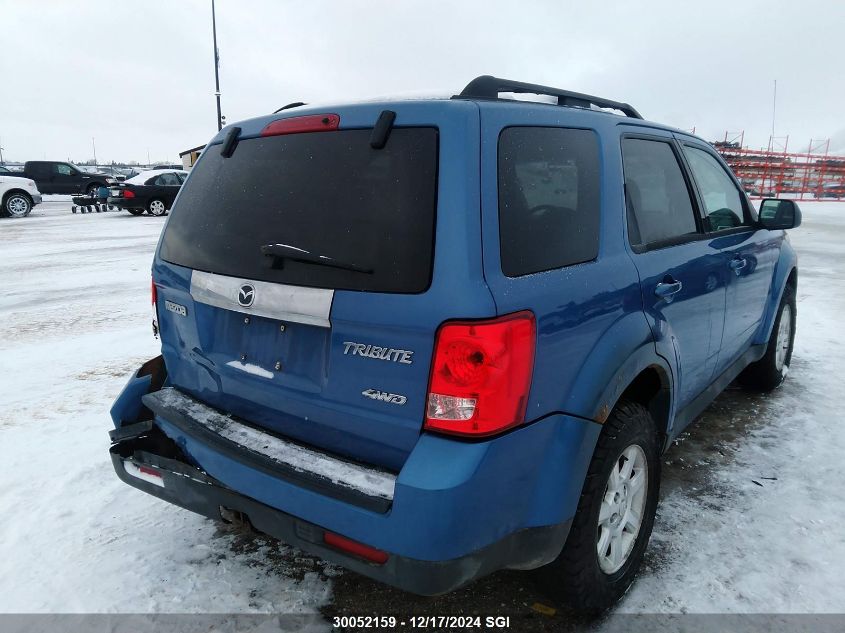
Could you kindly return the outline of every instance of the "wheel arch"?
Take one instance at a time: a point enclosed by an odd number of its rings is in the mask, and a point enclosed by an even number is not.
[[[29,200],[31,205],[33,204],[33,199],[31,195],[26,190],[18,188],[12,188],[7,191],[3,194],[2,198],[3,204],[10,197],[15,194],[21,194],[25,196]]]
[[[658,364],[652,364],[639,372],[620,395],[617,401],[624,400],[636,402],[644,406],[648,411],[655,423],[659,437],[659,445],[665,448],[670,426],[670,419],[672,408],[672,400],[671,375],[666,368]]]
[[[771,287],[763,318],[760,323],[760,327],[754,339],[754,344],[767,344],[785,291],[788,286],[795,292],[798,286],[798,275],[797,256],[788,241],[784,240],[779,259],[776,264]]]
[[[165,196],[153,195],[148,197],[144,208],[149,209],[153,202],[158,201],[162,203],[165,207],[165,209],[169,209],[172,205],[168,205]]]

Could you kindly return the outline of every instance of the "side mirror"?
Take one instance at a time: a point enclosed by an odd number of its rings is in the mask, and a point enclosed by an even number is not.
[[[800,226],[802,218],[801,211],[795,201],[786,199],[763,199],[760,206],[759,217],[760,224],[765,228],[770,230],[791,229]]]

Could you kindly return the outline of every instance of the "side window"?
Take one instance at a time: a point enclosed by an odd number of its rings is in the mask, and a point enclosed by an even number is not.
[[[648,245],[697,233],[698,229],[689,191],[680,166],[671,144],[667,142],[634,138],[624,138],[622,143],[629,239],[632,245]]]
[[[716,158],[706,151],[695,147],[684,145],[684,151],[704,203],[707,222],[709,231],[717,231],[734,228],[748,224],[746,212],[742,194]]]
[[[502,270],[505,275],[514,277],[558,268],[595,259],[598,253],[599,235],[599,164],[597,140],[593,132],[586,130],[537,127],[510,127],[501,132],[498,148],[498,181],[500,246]]]
[[[39,178],[50,178],[51,174],[51,170],[49,165],[44,163],[34,163],[31,167],[31,171]]]
[[[175,174],[171,173],[164,173],[157,177],[154,184],[162,186],[180,186],[181,184],[178,178]]]
[[[59,175],[66,175],[68,176],[73,175],[73,170],[69,165],[65,164],[58,163],[54,165],[55,172]]]

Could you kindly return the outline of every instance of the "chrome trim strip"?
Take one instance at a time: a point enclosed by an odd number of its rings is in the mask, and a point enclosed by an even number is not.
[[[323,327],[331,327],[329,319],[334,292],[332,289],[311,288],[232,277],[194,270],[191,276],[190,293],[193,301],[225,309],[286,321],[303,323]],[[254,298],[252,304],[248,307],[241,305],[238,301],[239,290],[243,284],[250,284],[254,289]]]

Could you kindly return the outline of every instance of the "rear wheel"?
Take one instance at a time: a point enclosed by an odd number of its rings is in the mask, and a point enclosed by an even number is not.
[[[597,614],[612,606],[627,590],[638,571],[652,530],[658,498],[660,474],[660,449],[657,430],[649,412],[639,403],[624,401],[618,404],[604,426],[588,471],[576,514],[568,538],[558,559],[538,571],[544,590],[554,598],[579,611]]]
[[[88,186],[86,190],[86,194],[89,196],[96,196],[98,190],[100,186],[98,183],[93,183]]]
[[[796,292],[793,286],[788,285],[785,290],[767,347],[765,355],[758,361],[749,365],[738,377],[739,382],[748,389],[765,392],[773,390],[783,382],[788,371],[792,355],[796,323]]]
[[[159,199],[153,199],[149,201],[147,206],[147,210],[151,215],[156,216],[163,216],[166,212],[166,207],[163,201]]]
[[[145,210],[144,209],[130,208],[125,209],[131,214],[135,216],[139,216],[144,214]]]
[[[18,218],[27,216],[32,211],[32,200],[26,193],[14,192],[5,197],[2,207],[2,214],[9,217]]]

